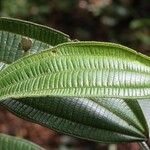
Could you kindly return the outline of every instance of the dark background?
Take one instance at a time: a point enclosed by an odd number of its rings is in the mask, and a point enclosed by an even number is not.
[[[107,41],[122,44],[129,47],[146,54],[150,56],[150,0],[0,0],[0,16],[5,16],[23,19],[34,22],[46,25],[62,31],[70,35],[71,39],[85,40],[100,41]],[[44,147],[48,150],[50,149],[71,150],[91,150],[108,149],[108,145],[103,145],[96,143],[61,135],[51,130],[29,122],[23,120],[16,117],[7,111],[0,107],[0,132],[9,134],[28,139],[34,142],[39,144]],[[138,145],[134,143],[132,144],[118,144],[118,150],[136,150],[140,149]],[[113,150],[113,145],[111,148],[109,147],[110,150]]]

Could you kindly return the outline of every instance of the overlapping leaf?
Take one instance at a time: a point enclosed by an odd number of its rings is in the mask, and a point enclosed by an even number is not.
[[[10,135],[0,134],[0,149],[3,150],[44,150],[44,149],[37,145],[33,143],[26,140],[15,137],[9,136]]]
[[[48,27],[33,23],[16,19],[4,18],[0,18],[0,57],[1,61],[8,63],[10,63],[25,55],[30,53],[31,54],[36,53],[44,49],[49,48],[58,44],[70,41],[68,35]]]
[[[32,122],[35,122],[52,129],[66,134],[82,138],[106,143],[142,141],[147,140],[148,136],[148,130],[147,125],[141,110],[138,105],[137,101],[124,100],[118,99],[103,99],[95,98],[97,99],[83,98],[73,98],[61,97],[63,98],[55,97],[40,97],[36,98],[28,98],[16,100],[14,99],[2,101],[2,105],[18,116]]]
[[[66,43],[55,47],[49,50],[42,52],[38,54],[23,58],[9,66],[4,70],[0,72],[0,99],[6,99],[10,97],[14,98],[27,97],[33,97],[49,95],[50,96],[69,96],[92,97],[109,97],[128,98],[132,99],[137,98],[150,98],[150,58],[136,52],[125,47],[115,44],[104,43],[98,42],[78,42],[76,43]]]

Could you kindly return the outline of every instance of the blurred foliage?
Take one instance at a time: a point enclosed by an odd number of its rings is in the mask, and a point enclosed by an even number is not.
[[[21,0],[4,0],[0,2],[2,3],[1,6],[2,11],[1,14],[3,16],[16,16],[17,13],[22,14],[22,16],[28,15],[28,11],[26,10],[28,10],[28,6],[27,1]]]
[[[73,39],[76,38],[80,40],[88,40],[107,41],[124,44],[135,49],[142,49],[148,52],[150,44],[150,14],[149,12],[150,8],[150,4],[149,0],[88,0],[29,0],[1,0],[1,4],[0,13],[1,16],[8,16],[17,18],[21,18],[27,20],[36,22],[48,25],[55,28],[63,31],[70,35]]]
[[[0,16],[4,16],[24,19],[26,20],[48,25],[64,32],[70,35],[72,39],[85,40],[108,41],[122,44],[137,50],[141,51],[150,55],[150,0],[0,0]],[[36,138],[35,142],[39,143],[41,145],[47,145],[47,147],[51,147],[48,145],[59,145],[63,147],[74,147],[74,145],[87,146],[85,149],[100,149],[99,144],[91,143],[83,143],[86,141],[81,141],[77,145],[75,141],[71,142],[64,142],[64,136],[62,139],[52,131],[40,128],[36,125],[32,126],[26,124],[21,120],[18,123],[19,119],[14,119],[14,123],[10,124],[6,123],[13,121],[12,117],[7,116],[5,111],[3,115],[1,112],[0,122],[5,122],[0,124],[0,129],[3,131],[8,130],[8,134],[16,134],[26,138],[34,139]],[[129,147],[124,145],[117,148],[123,150],[128,149],[128,150],[132,149],[137,150],[136,145],[135,144]],[[106,149],[108,148],[104,145],[102,149]]]
[[[138,42],[142,44],[149,45],[150,47],[150,19],[137,19],[139,20],[135,20],[131,21],[130,26],[130,27],[134,32],[134,34],[136,41],[140,41]]]

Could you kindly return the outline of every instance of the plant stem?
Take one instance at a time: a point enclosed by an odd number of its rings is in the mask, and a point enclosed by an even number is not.
[[[140,142],[139,144],[142,149],[145,150],[150,150],[150,149],[146,142]]]

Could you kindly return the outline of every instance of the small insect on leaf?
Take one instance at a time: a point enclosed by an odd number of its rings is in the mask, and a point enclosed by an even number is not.
[[[21,42],[22,50],[23,48],[24,52],[26,52],[31,48],[32,44],[32,40],[31,39],[26,37],[22,37]]]

